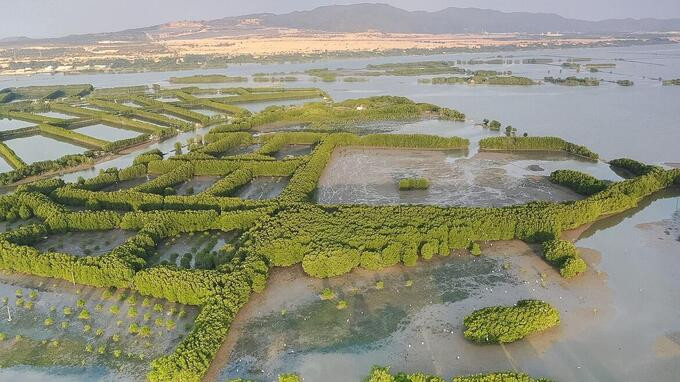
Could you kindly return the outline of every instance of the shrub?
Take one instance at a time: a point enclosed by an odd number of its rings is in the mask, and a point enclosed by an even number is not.
[[[336,298],[336,294],[329,288],[325,288],[320,295],[321,300],[332,300]]]
[[[464,336],[469,340],[480,343],[510,343],[521,339],[530,334],[550,328],[560,323],[560,316],[558,311],[546,302],[535,300],[521,300],[515,306],[509,307],[501,306],[484,308],[476,311],[469,315],[464,320],[465,329]]]
[[[569,279],[574,277],[584,272],[587,268],[587,264],[580,257],[573,243],[569,241],[556,239],[544,242],[543,245],[543,253],[546,260],[550,263],[558,268],[562,277]]]
[[[558,170],[551,173],[550,178],[551,182],[567,187],[582,195],[589,196],[600,192],[607,188],[607,182],[599,180],[591,175],[572,170]]]
[[[421,190],[428,189],[430,185],[428,180],[425,178],[403,178],[405,179],[400,179],[399,184],[399,190]]]

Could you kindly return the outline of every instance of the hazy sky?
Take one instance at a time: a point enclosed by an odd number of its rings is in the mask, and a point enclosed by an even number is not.
[[[0,0],[0,38],[11,36],[50,37],[79,33],[104,32],[151,25],[178,20],[197,20],[264,12],[280,13],[314,8],[321,5],[357,3],[361,0],[160,0]],[[408,10],[437,10],[452,6],[485,8],[506,11],[523,11],[556,13],[566,17],[596,20],[610,18],[642,18],[646,17],[667,18],[680,18],[680,0],[571,0],[567,1],[549,0],[384,0],[379,2],[388,3]]]

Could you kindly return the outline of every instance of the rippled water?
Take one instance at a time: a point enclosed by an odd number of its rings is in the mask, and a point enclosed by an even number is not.
[[[560,68],[558,61],[553,65],[535,65],[521,64],[468,66],[473,70],[485,69],[511,71],[515,74],[540,79],[546,76],[592,76],[609,80],[628,79],[635,82],[634,87],[623,87],[610,83],[588,88],[547,85],[525,87],[505,86],[425,85],[417,83],[417,77],[372,77],[366,82],[348,83],[344,82],[330,83],[313,81],[307,76],[299,75],[300,81],[283,85],[289,87],[320,87],[337,100],[378,95],[402,95],[421,102],[429,102],[462,110],[472,121],[480,121],[484,118],[497,119],[531,135],[556,135],[580,144],[588,145],[608,159],[625,156],[654,163],[677,162],[677,148],[674,142],[680,141],[680,129],[676,128],[680,115],[680,109],[674,106],[680,97],[680,86],[661,86],[658,78],[677,78],[680,74],[680,44],[644,46],[533,50],[506,52],[500,53],[516,60],[527,58],[552,58],[559,61],[572,57],[592,58],[594,62],[616,62],[616,68],[593,74],[584,72],[578,73]],[[200,74],[251,75],[258,72],[300,72],[312,68],[363,68],[368,64],[433,60],[462,60],[495,58],[499,53],[466,53],[430,56],[383,57],[286,64],[254,64],[232,65],[227,69],[195,70],[179,72],[118,74],[93,74],[72,76],[54,75],[38,75],[27,77],[0,77],[0,87],[76,83],[91,83],[97,87],[126,86],[157,83],[167,87],[169,77]],[[246,86],[270,86],[267,84],[250,82]],[[202,84],[206,87],[215,87],[214,84]]]
[[[526,203],[533,200],[560,201],[581,199],[579,195],[568,189],[552,184],[547,177],[555,169],[572,169],[584,171],[600,178],[614,180],[620,179],[606,164],[581,160],[569,155],[546,153],[510,154],[494,153],[480,153],[468,158],[461,152],[380,149],[370,148],[343,148],[335,151],[329,164],[321,177],[316,195],[318,202],[324,204],[426,204],[472,206],[501,206]],[[398,185],[400,178],[427,178],[431,184],[428,190],[400,191]]]
[[[680,206],[680,194],[677,190],[657,195],[645,201],[639,208],[624,215],[610,217],[591,226],[576,243],[590,268],[585,274],[571,281],[565,281],[530,247],[518,242],[498,242],[485,246],[483,257],[457,256],[419,263],[416,267],[396,267],[380,272],[355,271],[351,274],[328,280],[310,279],[299,268],[275,269],[265,293],[254,298],[238,318],[226,344],[227,361],[220,366],[219,380],[238,377],[272,380],[278,373],[294,371],[311,381],[359,381],[374,364],[392,365],[392,371],[412,371],[421,370],[446,376],[514,368],[561,381],[613,381],[646,380],[671,381],[680,373],[680,304],[680,290],[677,286],[677,275],[680,270]],[[506,346],[480,346],[467,342],[462,335],[462,318],[473,310],[488,305],[510,305],[522,298],[544,299],[557,307],[563,318],[559,327]],[[336,301],[323,301],[317,296],[328,286],[338,295]],[[335,306],[339,298],[348,301],[348,310],[338,310]],[[384,290],[376,289],[375,282],[384,281]]]

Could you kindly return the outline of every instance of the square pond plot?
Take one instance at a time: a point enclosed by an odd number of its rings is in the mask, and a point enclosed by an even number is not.
[[[35,123],[28,122],[16,119],[0,118],[0,131],[7,131],[26,127],[35,126]]]
[[[253,153],[258,150],[261,146],[261,144],[253,144],[249,145],[241,145],[228,149],[221,157],[225,157],[244,154]]]
[[[288,144],[281,147],[282,148],[275,153],[276,160],[280,160],[291,157],[297,157],[307,155],[311,153],[316,145],[292,144]]]
[[[99,139],[112,142],[124,139],[133,138],[142,134],[138,132],[114,127],[102,124],[97,124],[74,129],[73,131]]]
[[[0,319],[0,330],[6,339],[0,347],[0,358],[4,366],[0,370],[0,381],[35,381],[40,380],[79,381],[144,381],[150,368],[150,360],[171,353],[191,328],[198,311],[196,307],[171,303],[166,300],[145,297],[131,291],[122,289],[105,289],[73,284],[67,281],[23,275],[0,273],[0,298],[7,301],[7,308],[3,307]],[[11,321],[7,320],[8,309],[12,317]]]
[[[117,229],[116,230],[79,232],[71,232],[48,235],[45,239],[35,244],[34,247],[44,252],[58,252],[70,254],[78,256],[97,256],[104,255],[122,244],[129,238],[135,235],[136,232]]]
[[[12,139],[3,142],[8,146],[25,162],[29,164],[37,161],[52,160],[57,159],[68,154],[78,154],[83,153],[89,149],[82,147],[39,135],[34,136]]]
[[[210,187],[220,179],[222,178],[218,176],[197,176],[175,187],[177,195],[193,195],[198,194],[204,191]]]
[[[150,264],[170,264],[185,268],[200,268],[204,269],[213,268],[217,264],[223,263],[226,259],[226,253],[222,250],[225,245],[231,243],[237,236],[237,232],[208,231],[200,233],[195,233],[181,234],[165,239],[157,248],[156,253],[149,261]]]
[[[8,172],[13,170],[13,167],[9,165],[5,159],[0,157],[0,172]]]
[[[564,155],[542,154],[545,156],[496,153],[481,153],[471,158],[465,158],[461,152],[417,150],[343,148],[335,151],[331,160],[320,179],[316,195],[318,202],[324,204],[429,204],[447,206],[504,206],[524,203],[537,200],[548,201],[578,200],[581,196],[563,187],[552,184],[547,177],[550,173],[544,169],[569,168],[579,170],[591,166],[592,162],[582,163]],[[398,184],[400,179],[422,177],[429,179],[430,187],[426,190],[399,191]]]
[[[101,191],[112,192],[130,189],[147,182],[156,178],[156,175],[147,175],[141,177],[127,180],[118,182],[102,189]]]
[[[250,182],[237,189],[234,196],[244,199],[259,200],[264,200],[276,198],[288,184],[291,178],[287,177],[278,177],[262,176],[253,178]]]
[[[51,112],[47,112],[35,113],[35,114],[48,117],[63,119],[70,119],[77,118],[71,115],[65,114],[59,112],[49,111]]]

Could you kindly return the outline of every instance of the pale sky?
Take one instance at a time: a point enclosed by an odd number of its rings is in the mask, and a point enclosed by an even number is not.
[[[0,38],[11,36],[54,37],[73,34],[114,31],[131,28],[141,27],[179,20],[203,20],[254,13],[284,13],[297,10],[306,10],[323,5],[356,3],[361,1],[353,0],[127,0],[0,0]],[[382,0],[381,2],[410,10],[438,10],[448,7],[472,7],[511,11],[521,11],[555,13],[566,17],[593,20],[612,18],[680,18],[680,0],[571,0],[567,1],[547,0]]]

